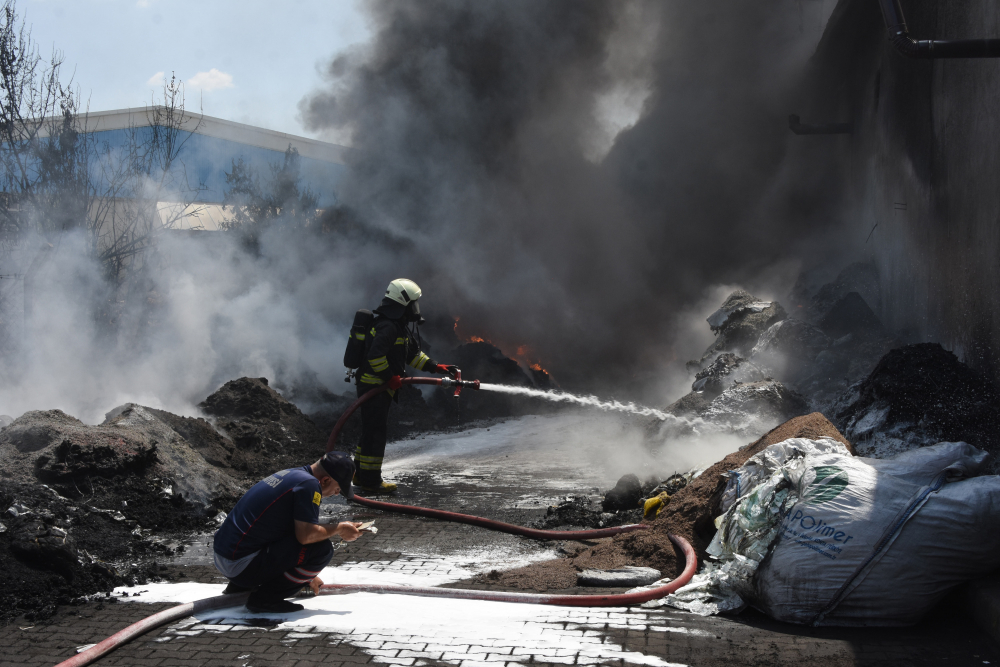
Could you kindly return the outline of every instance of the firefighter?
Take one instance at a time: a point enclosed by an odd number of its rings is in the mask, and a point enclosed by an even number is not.
[[[321,498],[339,494],[349,499],[353,497],[351,484],[354,468],[349,456],[341,452],[330,452],[314,464],[276,472],[254,485],[236,504],[214,536],[214,559],[217,569],[230,580],[224,592],[228,594],[252,591],[245,605],[252,613],[287,613],[301,610],[303,606],[284,599],[295,595],[305,584],[316,589],[323,583],[317,576],[329,562],[334,549],[328,538],[337,536],[346,541],[354,541],[360,534],[357,523],[319,524]]]
[[[396,492],[397,484],[383,481],[381,472],[386,444],[387,420],[391,403],[398,400],[397,390],[401,387],[401,378],[405,376],[407,364],[415,369],[431,373],[454,375],[455,366],[439,365],[420,349],[421,343],[417,327],[423,322],[418,303],[422,293],[418,285],[409,279],[396,279],[391,282],[379,307],[374,310],[375,318],[366,338],[366,351],[363,363],[357,373],[357,395],[361,396],[375,387],[387,383],[390,388],[365,402],[361,408],[362,431],[355,459],[356,472],[353,482],[366,493],[387,494]]]

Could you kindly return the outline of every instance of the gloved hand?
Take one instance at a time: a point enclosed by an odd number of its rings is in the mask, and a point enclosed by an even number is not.
[[[448,365],[438,364],[432,372],[444,375],[448,375],[454,378],[457,368],[456,366],[452,365]]]
[[[397,390],[401,388],[402,384],[401,378],[399,375],[395,375],[390,378],[388,382],[388,386],[390,390]]]

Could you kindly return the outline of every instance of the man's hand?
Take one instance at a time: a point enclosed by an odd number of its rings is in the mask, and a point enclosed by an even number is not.
[[[309,587],[312,591],[314,595],[318,595],[319,589],[324,583],[318,576],[312,579],[309,583]]]
[[[390,378],[388,382],[388,386],[390,390],[397,390],[401,388],[402,384],[401,378],[399,375],[395,375]]]
[[[313,543],[336,536],[340,537],[346,541],[355,541],[360,535],[360,531],[356,528],[362,523],[342,522],[336,525],[332,524],[313,524],[301,521],[295,519],[294,526],[296,539],[300,544],[305,545]]]
[[[353,542],[362,534],[357,528],[362,525],[362,522],[340,522],[335,529],[335,534],[339,536],[346,542]]]
[[[454,378],[456,373],[457,367],[453,365],[438,364],[432,372],[444,375],[448,375]]]

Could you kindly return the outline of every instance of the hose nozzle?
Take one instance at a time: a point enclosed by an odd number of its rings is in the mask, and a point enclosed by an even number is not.
[[[442,378],[441,383],[441,387],[455,387],[455,394],[457,397],[463,388],[467,389],[480,390],[480,380],[465,381],[460,379],[460,374],[456,374],[459,375],[456,379],[448,378]]]

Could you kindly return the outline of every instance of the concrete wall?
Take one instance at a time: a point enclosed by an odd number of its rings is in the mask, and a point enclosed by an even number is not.
[[[830,187],[843,242],[877,266],[881,279],[880,316],[889,327],[907,340],[939,341],[969,363],[1000,377],[1000,364],[1000,59],[920,61],[901,56],[888,44],[876,0],[840,0],[817,52],[802,95],[803,121],[828,122],[851,120],[854,134],[829,137],[794,137],[793,142],[812,142],[799,148],[800,157],[826,161],[831,174]],[[1000,37],[1000,4],[993,0],[903,0],[903,7],[911,35],[918,39]]]

